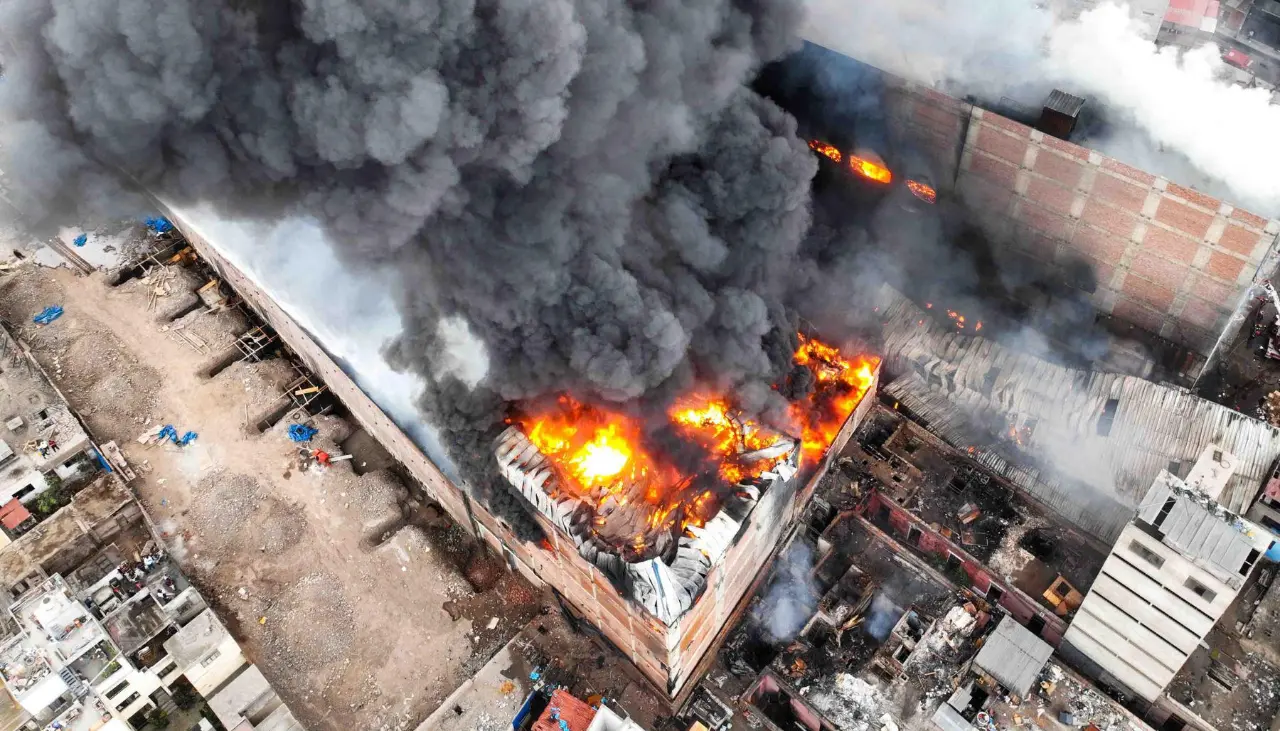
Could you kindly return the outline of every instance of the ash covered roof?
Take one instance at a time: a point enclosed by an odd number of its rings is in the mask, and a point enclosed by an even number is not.
[[[1254,546],[1234,525],[1236,516],[1222,510],[1212,503],[1195,500],[1185,488],[1179,489],[1178,480],[1165,471],[1155,481],[1140,508],[1139,518],[1162,534],[1162,541],[1197,563],[1238,583],[1242,578],[1238,571]]]
[[[1007,689],[1023,697],[1027,696],[1053,651],[1051,647],[1011,617],[1005,616],[986,640],[974,661],[977,666],[993,677]]]
[[[1210,442],[1239,457],[1239,466],[1217,500],[1234,513],[1247,511],[1280,451],[1280,430],[1182,389],[1156,384],[1137,377],[1067,368],[1009,348],[982,337],[961,334],[934,321],[901,293],[886,286],[882,291],[884,357],[896,377],[883,389],[949,443],[967,451],[986,467],[1045,502],[1081,528],[1106,541],[1114,541],[1148,492],[1152,476],[1174,463],[1191,464]],[[1016,426],[1017,440],[1008,434]]]

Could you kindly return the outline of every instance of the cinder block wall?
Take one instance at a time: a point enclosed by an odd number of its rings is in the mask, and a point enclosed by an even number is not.
[[[1083,261],[1096,272],[1096,285],[1089,294],[1094,307],[1202,354],[1209,352],[1253,279],[1266,277],[1280,224],[1097,153],[1050,136],[980,108],[972,109],[955,188],[973,210],[982,212],[984,225],[1016,255],[1065,269]]]

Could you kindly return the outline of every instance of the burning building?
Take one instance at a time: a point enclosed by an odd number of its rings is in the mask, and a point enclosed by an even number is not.
[[[342,402],[357,421],[394,456],[444,510],[506,559],[508,565],[537,586],[550,588],[571,612],[596,628],[622,652],[658,690],[677,700],[686,697],[767,570],[783,537],[789,533],[828,466],[870,410],[879,381],[880,358],[850,355],[803,335],[792,359],[794,372],[809,373],[807,388],[794,388],[787,423],[767,423],[735,410],[729,397],[694,391],[676,401],[660,419],[644,418],[622,406],[603,406],[568,396],[519,404],[506,428],[492,445],[492,465],[526,500],[546,538],[524,541],[505,516],[491,509],[458,480],[449,478],[279,302],[214,246],[179,211],[170,216],[209,266],[255,310]]]
[[[495,442],[495,456],[501,473],[535,509],[557,555],[593,583],[593,597],[581,596],[582,603],[613,607],[629,618],[631,635],[609,636],[622,647],[635,642],[634,635],[649,636],[660,650],[657,667],[640,666],[671,693],[677,691],[730,620],[825,469],[828,451],[838,452],[870,406],[880,363],[875,357],[848,358],[818,340],[802,336],[793,361],[813,377],[813,391],[792,402],[793,434],[743,415],[722,398],[697,394],[677,400],[666,414],[666,431],[681,447],[700,455],[695,468],[680,467],[670,451],[657,447],[637,418],[562,396],[551,405],[525,407]],[[610,635],[611,622],[598,625]]]

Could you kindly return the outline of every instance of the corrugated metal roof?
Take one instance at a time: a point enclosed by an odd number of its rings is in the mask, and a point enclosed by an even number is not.
[[[1053,648],[1010,616],[1005,616],[986,640],[974,661],[977,666],[993,677],[1009,691],[1025,698],[1051,655]]]
[[[1073,117],[1077,115],[1085,104],[1085,99],[1069,94],[1060,90],[1055,89],[1051,93],[1045,103],[1045,107],[1065,115]]]
[[[1226,512],[1214,503],[1195,497],[1173,476],[1164,471],[1154,482],[1138,512],[1141,520],[1156,529],[1162,536],[1162,541],[1193,561],[1237,586],[1244,577],[1238,572],[1254,545],[1235,527],[1237,516]]]
[[[1280,450],[1280,430],[1178,387],[1156,384],[1137,377],[1068,368],[938,324],[902,295],[885,286],[881,304],[886,371],[898,375],[884,388],[944,439],[960,449],[972,448],[976,459],[1055,508],[1084,529],[1104,540],[1113,540],[1133,513],[1131,509],[1119,515],[1094,514],[1106,504],[1135,507],[1143,500],[1154,476],[1174,462],[1190,464],[1210,442],[1239,457],[1239,467],[1217,500],[1231,512],[1244,513],[1252,503]]]

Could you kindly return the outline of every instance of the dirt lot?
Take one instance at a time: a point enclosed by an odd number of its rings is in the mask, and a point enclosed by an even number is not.
[[[310,729],[411,729],[536,614],[543,599],[516,577],[499,570],[475,571],[478,556],[466,535],[431,506],[419,505],[394,475],[384,472],[355,476],[348,462],[299,470],[296,446],[285,437],[286,421],[264,434],[252,433],[245,424],[266,412],[292,374],[283,361],[234,365],[210,380],[199,375],[232,333],[217,333],[242,321],[236,316],[185,315],[180,322],[212,347],[203,350],[168,333],[165,314],[181,312],[199,278],[178,272],[161,291],[142,280],[110,288],[101,274],[88,277],[27,263],[0,281],[0,315],[15,327],[100,441],[116,440],[140,476],[132,485],[170,543],[171,550],[302,722]],[[200,434],[188,447],[140,445],[135,438],[161,423]],[[351,427],[339,418],[317,419],[319,446],[327,449],[343,439]],[[31,316],[54,303],[66,313],[47,327],[35,327]],[[498,582],[478,594],[463,576],[490,573]]]

